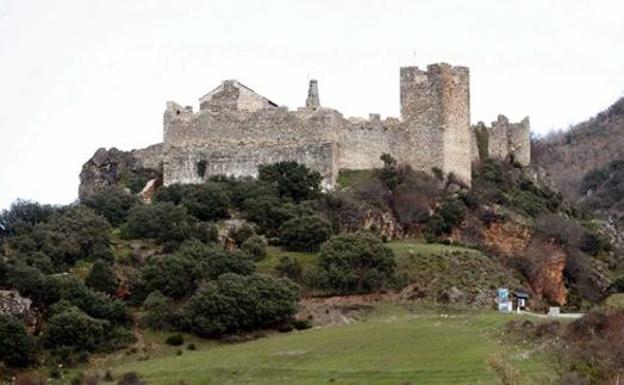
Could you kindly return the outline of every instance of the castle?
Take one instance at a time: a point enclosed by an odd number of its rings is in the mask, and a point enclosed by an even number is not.
[[[369,118],[346,118],[336,110],[321,106],[317,81],[311,80],[305,106],[292,111],[260,95],[236,80],[228,80],[199,99],[199,111],[194,112],[192,107],[184,107],[174,102],[168,102],[164,115],[164,142],[129,152],[101,148],[83,165],[79,195],[84,197],[102,188],[129,180],[131,175],[140,176],[139,180],[155,179],[153,183],[198,183],[212,175],[255,176],[258,165],[284,161],[298,161],[321,173],[324,187],[332,188],[340,170],[372,169],[381,166],[380,155],[389,153],[399,162],[427,172],[437,169],[470,186],[472,162],[487,157],[508,160],[526,167],[531,161],[528,117],[515,125],[501,115],[489,127],[480,122],[474,126],[470,126],[470,92],[468,68],[441,64],[429,65],[425,71],[415,67],[403,67],[400,71],[400,89],[401,117],[381,119],[378,114],[370,114]]]
[[[259,164],[283,161],[296,161],[320,172],[326,187],[333,187],[340,169],[371,169],[380,166],[380,154],[389,153],[400,163],[409,164],[415,169],[427,171],[437,168],[470,186],[471,164],[480,154],[503,159],[511,158],[520,165],[526,166],[530,163],[529,118],[518,124],[511,124],[502,116],[488,128],[483,123],[470,127],[470,93],[468,68],[443,64],[428,65],[426,72],[416,67],[403,67],[400,71],[400,89],[401,119],[389,118],[382,120],[378,114],[370,114],[369,119],[355,118],[347,119],[336,110],[321,106],[317,81],[311,80],[305,106],[293,111],[279,105],[235,80],[228,80],[199,99],[199,111],[168,101],[164,119],[163,181],[165,185],[176,183],[198,183],[212,175],[255,176]]]

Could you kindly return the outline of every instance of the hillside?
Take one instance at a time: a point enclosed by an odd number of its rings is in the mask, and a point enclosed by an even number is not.
[[[580,194],[579,190],[583,177],[592,170],[605,167],[610,162],[621,158],[624,145],[624,98],[621,98],[610,107],[584,122],[577,124],[567,131],[550,135],[543,139],[536,141],[532,150],[533,164],[540,166],[546,170],[559,190],[566,196],[573,199],[579,198]]]
[[[609,263],[613,255],[611,244],[590,216],[584,216],[544,181],[536,170],[488,158],[475,165],[470,189],[450,175],[415,171],[384,153],[376,169],[358,173],[344,173],[337,190],[323,191],[319,173],[293,161],[258,166],[258,178],[212,177],[200,184],[159,186],[148,203],[123,187],[126,177],[111,181],[112,187],[94,193],[75,205],[56,207],[20,200],[0,215],[0,295],[30,301],[30,308],[16,306],[0,316],[0,357],[10,370],[5,377],[29,367],[54,377],[74,375],[71,368],[104,368],[129,363],[115,371],[135,370],[157,383],[170,383],[173,377],[195,383],[206,376],[235,378],[238,383],[278,383],[293,374],[299,384],[338,381],[353,383],[365,376],[384,384],[415,379],[419,383],[462,383],[466,377],[485,384],[492,380],[483,363],[489,354],[506,350],[497,346],[504,320],[490,312],[496,308],[496,288],[503,287],[529,293],[531,311],[545,311],[550,304],[581,311],[598,305],[621,275],[621,267]],[[459,323],[445,317],[451,307],[471,315]],[[288,366],[273,354],[275,344],[284,342]],[[385,313],[375,316],[384,302],[400,313]],[[223,344],[260,338],[257,342],[230,347]],[[178,349],[161,348],[165,339]],[[430,338],[442,351],[426,345]],[[274,337],[280,331],[292,335]],[[297,347],[304,342],[309,350]]]

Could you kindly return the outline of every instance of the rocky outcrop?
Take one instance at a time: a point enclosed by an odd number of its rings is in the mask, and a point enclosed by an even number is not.
[[[0,315],[23,315],[29,313],[32,302],[30,299],[22,297],[17,291],[12,290],[8,291],[0,291]]]
[[[133,192],[138,193],[146,186],[147,182],[153,179],[162,180],[163,144],[156,144],[145,148],[129,151],[121,151],[114,147],[108,150],[100,147],[95,153],[83,166],[80,175],[79,197],[83,198],[99,190],[112,186],[121,186],[129,188]]]

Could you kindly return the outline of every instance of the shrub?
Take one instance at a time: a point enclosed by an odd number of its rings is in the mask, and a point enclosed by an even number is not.
[[[394,253],[378,239],[366,234],[348,234],[334,237],[324,244],[320,251],[318,263],[319,267],[327,274],[330,290],[342,293],[361,293],[370,292],[381,289],[389,284],[394,275],[395,269]]]
[[[27,201],[19,199],[12,204],[8,210],[3,210],[0,214],[0,239],[5,236],[10,236],[28,229],[37,224],[45,221],[56,211],[51,205],[42,205],[36,202]]]
[[[180,201],[181,205],[185,206],[190,214],[203,221],[209,221],[229,217],[229,213],[230,201],[227,192],[224,187],[220,184],[212,182],[207,182],[200,185],[189,185],[187,190]]]
[[[150,258],[146,264],[141,270],[140,280],[144,285],[146,293],[152,292],[158,290],[167,296],[177,299],[183,298],[191,294],[195,291],[198,277],[200,272],[196,262],[184,256],[178,254],[174,255],[157,256]]]
[[[434,238],[448,233],[462,222],[466,213],[466,206],[460,199],[452,198],[445,201],[429,219],[427,223],[426,232],[428,237],[432,237]]]
[[[195,344],[191,343],[187,345],[187,349],[191,351],[193,351],[197,349]]]
[[[170,335],[166,340],[166,344],[168,345],[175,346],[180,346],[184,344],[184,337],[180,334],[172,334],[174,335]]]
[[[217,247],[203,244],[195,240],[189,240],[182,244],[180,248],[176,254],[188,260],[197,265],[199,276],[204,279],[215,279],[220,275],[226,273],[234,273],[244,275],[250,274],[255,270],[255,266],[251,260],[242,253],[231,253]]]
[[[215,336],[239,330],[249,330],[277,325],[289,320],[296,311],[298,299],[298,288],[290,280],[258,275],[242,276],[234,274],[224,274],[201,289],[192,297],[186,311],[186,318],[189,323],[189,330],[201,336]]]
[[[278,198],[271,196],[264,196],[246,200],[243,204],[243,210],[246,219],[257,224],[259,231],[268,237],[278,236],[279,230],[283,223],[296,216],[296,207],[292,204],[280,202]]]
[[[140,378],[140,376],[135,372],[127,372],[122,375],[117,384],[118,385],[147,385]]]
[[[297,258],[290,256],[281,256],[279,262],[277,268],[276,266],[277,274],[280,276],[289,278],[297,282],[301,281],[302,277],[302,267],[300,263]]]
[[[255,261],[259,261],[267,257],[267,243],[263,236],[253,235],[243,242],[240,248]]]
[[[88,275],[85,280],[85,284],[92,289],[98,291],[111,295],[114,294],[117,287],[117,282],[111,266],[107,263],[101,260],[97,260],[92,266]]]
[[[123,189],[118,187],[111,187],[97,192],[81,200],[83,204],[92,209],[98,214],[107,219],[112,226],[118,226],[125,221],[129,211],[132,207],[138,203],[136,196],[131,195]]]
[[[190,216],[185,208],[166,201],[165,203],[154,203],[150,205],[145,205],[135,206],[130,210],[126,224],[122,228],[122,232],[126,237],[131,239],[142,238],[152,238],[164,243],[167,242],[179,243],[188,238],[192,235],[193,226],[197,220]]]
[[[243,242],[255,234],[253,227],[246,223],[244,223],[238,228],[234,229],[230,232],[230,236],[235,242],[240,247],[243,243]]]
[[[90,317],[79,309],[74,306],[58,313],[54,314],[49,318],[45,334],[46,346],[55,348],[64,346],[69,347],[75,352],[84,351],[94,351],[102,346],[104,342],[105,332],[107,325],[106,321],[98,320]]]
[[[83,282],[76,278],[71,276],[64,276],[55,278],[60,289],[61,298],[67,302],[77,307],[92,317],[105,319],[117,324],[123,324],[128,322],[129,316],[125,303],[120,300],[112,300],[104,294],[90,290]]]
[[[199,160],[196,164],[196,168],[197,176],[201,178],[204,178],[206,171],[207,165],[207,161],[203,159],[201,160]]]
[[[299,251],[318,251],[320,245],[330,237],[330,223],[319,217],[314,215],[312,216],[307,216],[294,218],[284,223],[280,229],[280,243],[290,250]]]
[[[148,295],[143,303],[143,307],[146,311],[145,315],[141,318],[141,323],[147,327],[156,330],[167,330],[173,328],[176,314],[170,307],[170,299],[162,294],[160,291],[154,291]]]
[[[308,329],[312,327],[312,323],[309,320],[305,319],[296,319],[292,321],[292,326],[297,330],[303,330]]]
[[[33,356],[35,352],[35,342],[33,337],[28,334],[23,323],[13,316],[0,314],[0,361],[11,367],[27,367],[33,360]]]
[[[40,250],[50,257],[60,271],[63,267],[73,265],[77,260],[90,257],[96,253],[99,248],[109,249],[111,228],[107,220],[89,208],[82,206],[70,208],[63,212],[56,213],[50,216],[47,222],[38,224],[34,229],[40,246]]]
[[[56,280],[49,276],[42,273],[39,269],[18,263],[18,264],[8,267],[7,280],[10,286],[16,288],[20,294],[29,298],[37,305],[49,305],[57,301],[60,297],[60,289]]]
[[[401,180],[399,175],[397,161],[389,154],[385,153],[380,156],[380,160],[383,162],[383,166],[381,169],[377,169],[375,174],[384,184],[388,189],[393,190],[400,184]]]
[[[265,182],[274,186],[280,197],[291,200],[295,202],[299,202],[317,197],[320,192],[321,175],[317,171],[313,171],[301,164],[295,162],[287,161],[268,165],[262,165],[258,166],[258,180]]]

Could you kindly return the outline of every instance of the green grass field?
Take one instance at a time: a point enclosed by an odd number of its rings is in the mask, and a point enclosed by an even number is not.
[[[502,353],[527,376],[542,376],[548,372],[543,356],[526,354],[529,348],[515,345],[506,346],[501,343],[501,328],[512,316],[488,312],[471,312],[452,314],[446,317],[436,312],[412,313],[396,305],[389,305],[382,311],[377,311],[365,321],[347,325],[280,334],[249,342],[231,345],[201,345],[197,351],[186,351],[180,356],[173,355],[142,361],[131,362],[112,368],[117,375],[129,371],[135,371],[143,375],[149,384],[176,384],[183,380],[187,384],[232,384],[283,385],[342,384],[425,384],[494,384],[495,380],[485,367],[484,360],[494,353]]]
[[[146,331],[144,338],[151,348],[147,353],[140,352],[102,361],[94,369],[101,371],[110,368],[117,375],[133,370],[142,375],[149,384],[174,385],[183,380],[186,385],[203,384],[311,385],[316,384],[442,384],[446,385],[495,384],[495,379],[485,366],[486,357],[495,354],[502,354],[527,377],[540,377],[549,373],[545,355],[532,353],[533,347],[511,342],[502,343],[505,338],[502,330],[506,322],[515,317],[486,310],[466,310],[442,316],[447,311],[430,302],[405,305],[382,302],[373,303],[374,310],[363,319],[347,325],[318,328],[283,334],[276,333],[258,340],[236,344],[225,344],[187,336],[187,341],[195,344],[198,350],[194,351],[164,345],[166,334]],[[431,291],[452,285],[490,291],[502,279],[499,267],[483,253],[472,249],[406,240],[388,243],[395,253],[399,272],[408,276],[411,282],[423,282],[423,287]],[[256,265],[260,272],[272,272],[282,254],[296,257],[306,269],[316,262],[317,254],[288,252],[270,246],[268,257]]]

